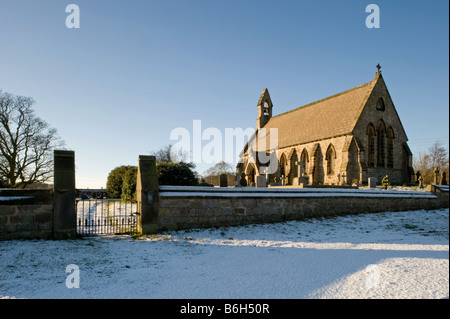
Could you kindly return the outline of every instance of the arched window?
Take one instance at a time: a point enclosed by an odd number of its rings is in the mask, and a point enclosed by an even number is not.
[[[301,172],[305,175],[307,174],[307,170],[308,166],[307,165],[309,161],[308,153],[306,149],[303,149],[302,153],[301,154],[301,160],[300,158],[302,165]]]
[[[285,154],[283,153],[280,158],[280,177],[286,177],[286,170],[287,162]]]
[[[393,145],[394,133],[392,128],[389,128],[387,134],[387,167],[389,168],[393,168],[394,166],[394,149]]]
[[[378,124],[377,133],[377,166],[380,167],[384,167],[385,165],[385,129],[384,125],[382,121]]]
[[[291,167],[290,174],[290,183],[292,183],[293,179],[297,177],[299,177],[298,174],[298,159],[297,152],[294,150],[290,160],[290,169]]]
[[[331,143],[328,148],[326,153],[327,169],[327,174],[330,175],[334,173],[335,163],[336,153],[333,145]]]
[[[372,124],[369,124],[368,131],[367,129],[368,141],[368,163],[367,161],[368,167],[374,167],[375,163],[375,130]]]
[[[376,108],[376,109],[380,111],[384,111],[385,109],[385,104],[382,98],[380,97],[377,103]]]

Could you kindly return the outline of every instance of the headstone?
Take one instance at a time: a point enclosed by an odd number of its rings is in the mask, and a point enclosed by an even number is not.
[[[303,177],[299,178],[299,185],[303,184],[306,185],[309,183],[309,177],[307,176],[301,176]]]
[[[416,182],[419,183],[419,178],[420,180],[421,175],[420,171],[417,171],[416,175],[415,173],[416,177]]]
[[[305,164],[301,161],[296,161],[295,163],[296,167],[293,169],[297,169],[297,177],[302,177],[304,172],[303,171],[303,164]]]
[[[419,188],[424,188],[423,179],[422,175],[421,177],[420,175],[418,179],[419,184]]]
[[[436,167],[434,174],[435,172],[435,178],[434,183],[435,185],[439,185],[440,183],[440,179],[439,181],[440,177],[439,174],[440,172],[439,167]]]
[[[256,176],[256,187],[267,187],[266,178],[264,175],[260,175]]]
[[[220,187],[228,187],[227,178],[227,174],[221,174],[220,177]]]
[[[241,173],[239,182],[240,186],[244,187],[247,186],[247,181],[245,177],[245,174],[243,173]]]
[[[447,176],[446,172],[442,172],[441,186],[442,185],[448,185]]]
[[[376,188],[377,182],[377,178],[375,177],[369,177],[368,180],[368,184],[369,188]]]

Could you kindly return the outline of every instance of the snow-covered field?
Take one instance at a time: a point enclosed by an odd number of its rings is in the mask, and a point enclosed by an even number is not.
[[[9,298],[210,298],[449,298],[449,209],[429,211],[390,212],[268,224],[171,232],[135,239],[128,237],[95,237],[64,241],[0,241],[0,297]],[[66,281],[72,286],[76,273],[65,268],[69,265],[77,265],[79,270],[79,288],[67,288]]]

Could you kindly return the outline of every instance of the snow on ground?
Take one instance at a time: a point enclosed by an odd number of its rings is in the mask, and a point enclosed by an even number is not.
[[[449,209],[442,210],[376,213],[268,224],[166,232],[136,240],[125,236],[95,237],[63,241],[0,241],[0,297],[9,298],[202,298],[449,298]],[[73,273],[65,271],[70,263],[79,266],[80,288],[66,288],[66,281]]]

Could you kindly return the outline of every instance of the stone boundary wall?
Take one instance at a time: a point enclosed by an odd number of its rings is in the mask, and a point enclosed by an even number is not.
[[[158,230],[171,230],[206,227],[243,225],[244,224],[276,222],[290,220],[351,214],[443,208],[449,207],[449,200],[448,193],[443,193],[367,190],[323,189],[284,189],[230,188],[226,189],[160,186],[159,195]]]
[[[75,155],[73,151],[61,150],[54,150],[54,161],[53,188],[49,190],[7,189],[0,189],[0,240],[17,239],[67,239],[76,237],[75,184]]]
[[[53,239],[53,204],[41,204],[39,205],[0,205],[0,240],[21,239]]]
[[[53,195],[51,190],[20,190],[2,189],[0,192],[0,240],[19,239],[49,239],[53,237]]]

